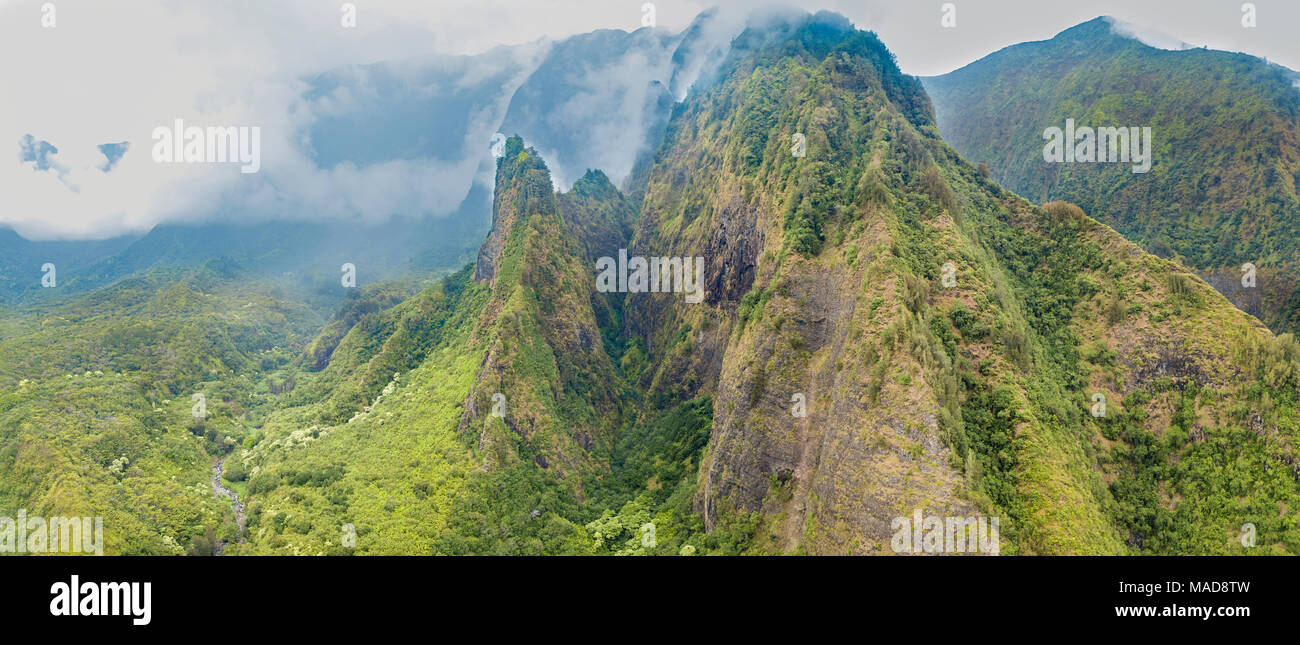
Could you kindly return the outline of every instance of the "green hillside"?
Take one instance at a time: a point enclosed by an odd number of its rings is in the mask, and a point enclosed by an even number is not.
[[[568,193],[555,194],[544,162],[517,138],[511,138],[498,168],[493,233],[485,243],[478,263],[399,305],[377,293],[344,309],[308,349],[294,389],[260,429],[257,443],[239,452],[229,477],[247,492],[249,518],[247,543],[231,547],[231,553],[358,554],[587,554],[649,551],[676,555],[687,544],[701,552],[735,552],[745,533],[707,536],[689,507],[698,455],[708,437],[709,400],[692,401],[643,421],[628,413],[636,396],[607,350],[618,308],[591,291],[585,268],[589,255],[626,235],[627,203],[601,173],[590,173]],[[647,542],[642,527],[653,518],[657,526],[655,539]],[[345,525],[355,534],[355,545],[344,546]]]
[[[4,311],[0,318],[0,513],[11,518],[20,509],[41,516],[97,516],[105,518],[104,552],[112,554],[211,553],[216,540],[235,537],[227,509],[214,498],[208,482],[212,461],[254,439],[266,409],[275,406],[273,387],[318,322],[313,312],[274,286],[260,282],[237,267],[215,261],[192,271],[153,271],[47,307]],[[201,394],[206,408],[202,419],[193,414]]]
[[[820,14],[780,35],[747,33],[737,40],[721,82],[691,96],[675,116],[651,175],[633,250],[650,255],[700,255],[708,259],[706,304],[694,305],[664,295],[632,295],[626,308],[629,331],[646,344],[651,361],[639,379],[653,401],[713,396],[714,420],[694,506],[711,528],[738,514],[759,513],[764,520],[755,548],[821,553],[889,553],[890,521],[918,507],[937,515],[981,513],[1002,517],[1003,553],[1219,553],[1242,549],[1234,539],[1245,521],[1267,527],[1270,548],[1293,553],[1299,545],[1294,504],[1300,491],[1295,466],[1297,345],[1290,336],[1276,337],[1176,264],[1150,256],[1068,204],[1036,207],[987,180],[940,139],[924,92],[916,80],[902,75],[878,39]],[[1101,392],[1111,403],[1105,418],[1090,415],[1092,397]],[[805,135],[806,157],[791,154],[796,133]],[[795,394],[806,400],[806,417],[792,414]],[[953,263],[951,288],[944,285],[945,263]]]
[[[921,80],[903,74],[880,39],[832,13],[768,21],[739,35],[720,69],[678,105],[632,199],[595,169],[560,194],[539,151],[512,136],[497,162],[491,228],[473,264],[438,280],[430,272],[332,295],[294,289],[222,260],[193,269],[156,270],[0,315],[0,511],[104,515],[109,553],[544,555],[890,554],[895,519],[913,514],[998,517],[1003,554],[1241,554],[1243,525],[1257,526],[1260,554],[1300,552],[1300,470],[1294,450],[1300,428],[1300,346],[1290,334],[1276,335],[1178,263],[1149,254],[1069,202],[1036,205],[1003,188],[944,142]],[[681,292],[598,291],[597,262],[624,249],[635,258],[704,258],[702,303]],[[240,495],[246,527],[208,481],[219,463],[222,485]],[[205,393],[209,413],[201,422],[190,415],[192,393]]]
[[[1038,203],[1066,199],[1149,251],[1192,267],[1240,308],[1257,316],[1277,332],[1300,332],[1300,284],[1295,279],[1300,260],[1300,100],[1292,72],[1249,55],[1202,49],[1160,50],[1114,32],[1107,18],[1098,18],[1062,32],[1050,40],[1014,45],[948,74],[925,79],[944,138],[970,162],[986,164],[993,180]],[[1124,163],[1044,163],[1044,129],[1054,126],[1064,128],[1067,119],[1088,127],[1150,127],[1154,152],[1149,173],[1135,173]],[[1243,284],[1245,263],[1257,266],[1255,285]]]

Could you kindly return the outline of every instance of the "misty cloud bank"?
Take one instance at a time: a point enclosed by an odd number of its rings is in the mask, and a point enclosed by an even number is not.
[[[1126,22],[1106,15],[1105,19],[1110,26],[1113,33],[1120,36],[1133,39],[1154,48],[1177,51],[1191,49],[1191,45],[1155,29]]]
[[[0,6],[0,53],[9,61],[0,80],[22,98],[0,103],[0,152],[1,223],[32,239],[96,239],[147,232],[159,223],[301,221],[381,222],[393,218],[482,217],[481,195],[492,193],[492,137],[519,135],[541,152],[562,190],[592,167],[623,186],[640,157],[650,151],[673,107],[726,56],[732,40],[747,25],[807,13],[789,6],[755,10],[749,0],[716,0],[722,7],[698,13],[710,0],[661,0],[659,17],[675,16],[681,29],[634,27],[640,12],[602,3],[580,18],[504,10],[487,0],[446,0],[421,6],[400,0],[369,0],[355,30],[341,30],[338,16],[310,0],[281,0],[271,3],[134,2],[127,6],[89,1],[65,0],[57,29],[42,29],[38,14],[24,15],[17,3]],[[199,127],[259,127],[261,134],[261,171],[248,175],[227,164],[154,163],[149,133],[178,119]],[[918,25],[920,9],[906,5],[792,0],[806,6],[826,5],[864,21],[901,52],[934,50],[931,36],[888,38],[888,31]],[[1116,19],[1111,28],[1156,47],[1186,48],[1181,42]],[[524,41],[519,35],[583,29],[592,24],[625,24],[629,31],[602,29],[565,38]],[[460,55],[430,53],[433,49],[460,50],[513,38],[517,44]],[[447,22],[448,12],[464,14],[465,21]]]
[[[707,11],[680,33],[650,26],[633,31],[601,30],[557,41],[543,40],[468,56],[430,55],[359,65],[339,65],[315,71],[302,67],[234,77],[233,83],[195,75],[197,66],[171,79],[190,94],[155,104],[149,97],[166,89],[134,81],[150,68],[117,75],[123,85],[111,88],[113,95],[138,93],[139,101],[111,100],[74,109],[61,103],[52,111],[69,120],[89,111],[74,128],[31,107],[3,117],[0,134],[22,130],[12,164],[0,162],[0,180],[6,187],[6,209],[0,221],[31,239],[93,239],[148,231],[159,223],[218,222],[254,223],[273,220],[382,222],[392,218],[462,217],[482,207],[466,208],[467,197],[491,191],[495,167],[490,145],[495,134],[519,135],[540,151],[552,169],[557,189],[566,189],[589,168],[600,169],[621,186],[689,88],[724,57],[733,38],[743,30],[749,11]],[[260,127],[260,171],[246,175],[228,164],[155,163],[150,132],[177,119],[199,127]],[[142,64],[147,53],[127,46],[125,57]],[[153,81],[167,83],[170,72],[160,71]],[[82,91],[110,91],[111,83]]]

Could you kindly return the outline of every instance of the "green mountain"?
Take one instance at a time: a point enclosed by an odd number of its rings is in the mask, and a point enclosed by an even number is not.
[[[104,240],[88,241],[64,241],[34,242],[26,239],[11,228],[0,226],[0,303],[13,303],[43,290],[42,279],[48,272],[42,268],[48,263],[55,265],[54,277],[56,286],[62,276],[65,283],[67,277],[80,274],[100,261],[120,253],[137,240],[139,236],[122,236]]]
[[[270,221],[252,224],[221,222],[159,225],[146,234],[99,241],[29,241],[10,230],[0,229],[0,303],[15,305],[41,305],[79,295],[150,270],[193,269],[211,261],[233,263],[261,278],[280,280],[288,286],[311,289],[330,288],[338,284],[341,264],[350,263],[356,267],[360,284],[421,274],[446,275],[469,260],[488,223],[477,216],[478,208],[488,202],[487,194],[471,195],[456,214],[443,218],[393,218],[383,223]],[[56,288],[46,288],[42,283],[44,263],[55,264]]]
[[[841,19],[819,15],[803,22],[739,37],[719,83],[696,91],[676,113],[651,175],[633,251],[654,254],[706,257],[706,303],[693,306],[669,295],[631,295],[627,327],[647,348],[651,361],[639,378],[652,402],[711,395],[715,414],[693,506],[711,529],[747,513],[763,518],[755,548],[823,553],[889,552],[892,519],[920,506],[937,515],[979,512],[1001,516],[1005,553],[1230,552],[1243,522],[1270,523],[1268,542],[1279,551],[1297,549],[1292,501],[1299,491],[1294,460],[1297,343],[1289,336],[1275,337],[1176,264],[1150,256],[1068,204],[1035,207],[989,181],[940,140],[926,96],[916,79],[904,76],[875,36],[853,30]],[[1089,414],[1097,393],[1109,402],[1105,417]],[[806,157],[791,154],[796,133],[806,141]],[[801,394],[807,416],[792,414]]]
[[[899,517],[999,517],[1001,554],[1244,553],[1238,533],[1255,524],[1260,553],[1300,552],[1300,471],[1294,449],[1300,427],[1300,343],[1274,334],[1176,262],[1150,255],[1068,202],[1034,205],[990,180],[943,141],[922,82],[901,72],[883,43],[834,14],[775,14],[749,24],[716,70],[676,107],[632,197],[593,169],[560,194],[540,153],[513,136],[497,161],[491,227],[473,265],[437,281],[371,283],[325,302],[226,260],[187,270],[152,270],[62,302],[42,302],[0,318],[0,512],[22,507],[50,514],[107,513],[110,553],[341,554],[891,554]],[[242,515],[207,484],[214,466],[242,502]],[[629,257],[627,278],[603,283],[607,258]],[[207,394],[208,418],[194,420],[189,396]],[[700,291],[692,289],[694,258],[702,260]]]
[[[260,439],[235,455],[234,486],[244,486],[248,501],[248,543],[231,548],[240,553],[588,554],[641,548],[639,530],[650,518],[647,506],[664,503],[663,494],[631,499],[645,481],[625,474],[668,479],[657,490],[671,490],[679,478],[676,515],[661,509],[661,526],[684,525],[680,531],[663,533],[654,548],[675,554],[693,529],[700,549],[736,550],[707,535],[689,511],[690,484],[707,429],[707,402],[692,402],[639,425],[630,413],[635,394],[620,374],[606,341],[617,335],[618,304],[593,291],[587,269],[592,255],[623,242],[630,229],[628,202],[601,172],[589,172],[567,193],[555,194],[545,162],[518,138],[510,138],[498,164],[492,230],[474,265],[400,304],[372,296],[343,312],[312,344],[296,385],[262,427]],[[343,526],[355,530],[355,547],[343,546]]]
[[[1300,102],[1294,72],[1248,55],[1203,49],[1172,51],[1154,48],[1117,33],[1110,18],[1098,18],[1062,32],[1050,40],[1013,45],[946,75],[924,79],[944,138],[969,161],[986,164],[993,180],[1034,201],[1069,200],[1149,251],[1192,267],[1240,308],[1258,317],[1276,331],[1300,331],[1300,284],[1295,279],[1300,260]],[[1068,118],[1081,127],[1150,127],[1153,153],[1150,172],[1135,173],[1124,163],[1044,163],[1044,129],[1065,126]],[[1257,267],[1254,284],[1243,282],[1247,262]]]

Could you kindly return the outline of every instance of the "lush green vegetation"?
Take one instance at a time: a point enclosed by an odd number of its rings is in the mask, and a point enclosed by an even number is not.
[[[637,364],[635,343],[621,343],[616,301],[598,318],[593,308],[602,303],[580,276],[579,260],[628,235],[623,197],[600,174],[590,174],[557,200],[540,157],[515,137],[499,167],[497,225],[505,240],[490,283],[475,283],[469,267],[410,299],[401,299],[381,285],[348,300],[311,345],[289,391],[232,465],[232,478],[243,480],[248,502],[248,543],[229,547],[233,553],[286,553],[581,554],[624,553],[740,552],[749,535],[742,523],[708,535],[690,505],[699,455],[708,440],[712,409],[707,398],[642,418],[598,395],[600,386],[632,397]],[[597,432],[612,423],[623,427],[608,446]],[[485,414],[496,402],[493,392],[506,393],[503,415]],[[556,332],[582,327],[587,346]],[[652,541],[641,528],[653,520],[658,538]]]
[[[1050,40],[1013,46],[949,74],[926,79],[945,138],[968,159],[986,164],[993,178],[1032,200],[1067,199],[1154,254],[1178,260],[1202,273],[1233,302],[1280,332],[1300,330],[1300,284],[1294,279],[1300,255],[1300,98],[1287,71],[1249,55],[1201,49],[1174,51],[1155,49],[1112,32],[1105,19],[1100,18],[1067,30]],[[1149,172],[1135,174],[1127,163],[1046,163],[1042,161],[1043,129],[1052,126],[1064,128],[1067,118],[1084,127],[1150,127],[1154,161]],[[1241,288],[1241,266],[1247,262],[1260,267],[1257,287]]]
[[[12,517],[19,508],[40,516],[104,516],[107,553],[148,554],[211,552],[215,535],[233,539],[235,527],[207,484],[212,461],[247,443],[276,399],[267,386],[293,359],[304,335],[317,323],[314,312],[281,295],[280,288],[257,280],[228,263],[211,263],[191,271],[154,271],[47,308],[21,310],[3,315],[0,363],[0,515]],[[192,414],[201,394],[206,411],[201,420]]]
[[[0,315],[0,514],[103,515],[109,553],[260,554],[650,555],[886,552],[890,519],[914,509],[1001,517],[1002,553],[1241,553],[1240,527],[1256,524],[1262,554],[1300,550],[1300,476],[1293,447],[1300,430],[1300,346],[1290,335],[1274,336],[1175,263],[1144,254],[1069,202],[1035,206],[1003,190],[939,139],[925,94],[873,35],[821,15],[744,33],[718,76],[678,108],[647,175],[641,225],[632,204],[596,170],[559,195],[538,152],[511,137],[497,166],[494,229],[475,264],[437,281],[410,278],[339,293],[305,292],[246,272],[233,261],[141,273],[99,289]],[[674,294],[604,294],[594,291],[592,259],[623,248],[711,258],[706,302],[686,304]],[[246,507],[246,530],[208,484],[216,462]],[[795,133],[806,137],[807,156],[790,154]],[[190,414],[197,393],[206,398],[204,419]]]
[[[1164,452],[1160,468],[1129,460],[1129,439],[1103,436],[1089,406],[1100,389],[1108,394],[1114,414],[1125,414],[1124,395],[1160,387],[1150,372],[1157,364],[1181,381],[1212,383],[1218,395],[1196,412],[1216,419],[1199,432],[1228,443],[1264,408],[1278,411],[1256,424],[1277,439],[1246,443],[1246,463],[1288,464],[1294,439],[1294,385],[1231,372],[1239,364],[1287,373],[1290,359],[1239,355],[1221,339],[1228,328],[1257,343],[1269,338],[1193,276],[1130,248],[1073,204],[1057,202],[1034,207],[990,182],[991,171],[970,166],[937,137],[923,92],[888,81],[896,67],[875,38],[814,19],[785,35],[734,54],[721,81],[689,99],[672,124],[646,191],[645,214],[658,220],[641,229],[641,241],[671,248],[712,248],[719,230],[744,230],[746,213],[767,239],[752,286],[715,296],[724,303],[703,313],[684,307],[639,309],[656,316],[650,326],[651,399],[716,386],[714,427],[695,500],[696,510],[718,504],[718,521],[762,508],[756,543],[839,552],[846,548],[874,552],[880,529],[897,510],[859,509],[862,500],[819,483],[829,478],[866,479],[889,472],[890,462],[869,457],[797,479],[789,456],[811,444],[793,431],[787,392],[819,390],[837,413],[814,422],[824,441],[873,432],[869,420],[906,429],[903,437],[877,432],[868,445],[922,463],[934,448],[912,438],[929,430],[943,439],[949,467],[961,477],[956,501],[932,469],[927,482],[912,466],[888,495],[935,505],[968,503],[1003,520],[1004,553],[1224,552],[1244,522],[1259,522],[1260,503],[1238,504],[1210,468],[1178,468],[1183,452]],[[1140,538],[1133,510],[1154,500],[1180,517],[1186,534],[1202,536],[1198,547],[1183,548],[1170,530],[1162,543]],[[707,372],[710,319],[726,315],[729,299],[735,324],[721,323],[726,349],[721,375]],[[1297,482],[1270,473],[1278,485],[1257,490],[1258,498],[1288,509]],[[1139,424],[1152,437],[1176,433],[1177,425],[1163,414]],[[856,309],[863,313],[828,332],[809,322]],[[724,169],[708,180],[675,181],[698,165]],[[1271,525],[1269,538],[1287,542],[1290,518]],[[1162,481],[1161,497],[1129,481]],[[789,148],[796,132],[806,139],[805,158]],[[1170,492],[1175,486],[1199,492],[1196,503]],[[915,397],[934,407],[930,417],[915,414]],[[942,284],[944,263],[954,265],[953,285]],[[854,400],[866,402],[864,417],[853,417]],[[831,364],[844,389],[825,380]],[[854,512],[858,523],[845,527],[840,516]],[[763,494],[761,475],[775,482]]]

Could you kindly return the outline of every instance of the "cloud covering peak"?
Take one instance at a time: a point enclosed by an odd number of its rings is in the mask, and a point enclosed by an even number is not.
[[[687,36],[664,28],[602,30],[557,41],[542,39],[463,56],[433,52],[428,31],[362,15],[355,30],[340,27],[337,14],[319,12],[319,4],[293,1],[241,6],[143,1],[125,8],[90,2],[60,2],[57,27],[44,28],[35,14],[24,20],[10,4],[0,8],[0,55],[32,63],[5,68],[5,85],[24,88],[21,101],[6,101],[0,112],[0,146],[14,146],[0,158],[0,179],[6,205],[0,220],[31,239],[92,238],[147,231],[158,223],[213,220],[330,219],[381,221],[393,216],[436,217],[454,213],[475,185],[492,182],[491,140],[500,132],[523,135],[545,154],[563,188],[590,168],[600,168],[620,183],[650,143],[647,133],[668,116],[676,92],[683,93],[709,60],[717,58],[740,27],[709,15],[690,32],[691,51],[678,51]],[[157,134],[175,122],[207,131],[258,129],[260,158],[253,166],[222,163],[156,162]]]

